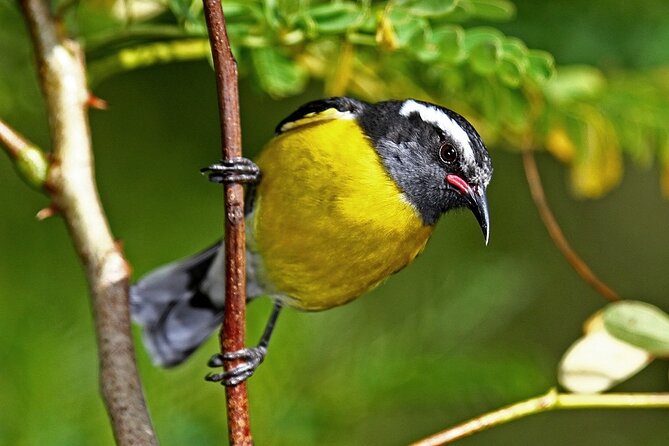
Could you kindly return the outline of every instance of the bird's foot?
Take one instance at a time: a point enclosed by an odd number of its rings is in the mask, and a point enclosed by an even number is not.
[[[259,365],[263,362],[267,352],[267,348],[263,346],[259,346],[251,348],[246,348],[236,351],[222,354],[218,353],[211,358],[208,363],[208,367],[216,368],[223,367],[225,361],[238,360],[244,360],[241,364],[227,371],[220,373],[211,373],[206,376],[205,380],[213,382],[219,382],[225,386],[234,386],[246,380],[255,372]]]
[[[217,183],[229,184],[230,183],[245,183],[249,184],[256,183],[260,180],[261,173],[259,168],[252,160],[241,157],[228,160],[224,160],[219,163],[213,164],[200,170],[202,174],[207,174],[210,181]]]

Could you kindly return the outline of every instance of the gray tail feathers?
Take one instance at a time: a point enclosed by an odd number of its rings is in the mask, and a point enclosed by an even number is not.
[[[223,278],[223,252],[219,243],[194,256],[163,266],[149,273],[131,288],[130,299],[132,317],[143,329],[144,343],[155,364],[165,367],[174,366],[182,362],[196,350],[222,322],[224,301]]]

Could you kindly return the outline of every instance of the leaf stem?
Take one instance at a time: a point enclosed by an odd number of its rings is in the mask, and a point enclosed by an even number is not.
[[[555,245],[562,254],[566,260],[585,282],[606,299],[610,301],[618,301],[622,298],[595,274],[586,263],[571,246],[560,227],[550,207],[546,198],[537,166],[533,151],[528,149],[522,152],[523,163],[530,192],[542,220],[549,234]]]
[[[46,156],[42,150],[10,127],[7,123],[0,119],[0,145],[4,147],[10,158],[14,161],[14,165],[23,180],[36,189],[41,189],[46,180],[48,167],[48,161]]]
[[[204,59],[210,55],[210,46],[205,38],[193,38],[189,39],[150,43],[122,49],[113,54],[97,60],[91,63],[89,69],[89,78],[91,85],[95,86],[105,79],[119,73],[155,65]]]
[[[246,253],[244,207],[244,190],[240,183],[224,184],[225,202],[225,298],[224,320],[220,335],[221,352],[241,351],[245,346],[246,292]],[[221,133],[221,151],[224,161],[242,157],[237,65],[231,50],[226,29],[225,19],[220,0],[203,0],[205,15],[216,77]],[[253,445],[250,427],[248,394],[246,382],[232,386],[226,386],[226,392],[229,444],[234,445]],[[239,361],[229,361],[225,364],[227,370],[238,365]]]
[[[87,54],[103,51],[107,48],[120,45],[126,44],[131,41],[161,40],[164,41],[170,39],[178,40],[181,39],[190,39],[200,37],[206,39],[206,35],[200,33],[188,32],[182,28],[178,28],[173,25],[163,25],[157,24],[144,23],[135,25],[120,30],[116,29],[99,33],[86,39],[85,44],[85,49]]]
[[[580,394],[558,393],[556,389],[551,389],[546,394],[513,404],[482,415],[414,443],[410,446],[436,446],[450,443],[484,430],[531,415],[553,410],[590,409],[596,408],[621,409],[630,409],[669,408],[669,393],[621,393],[599,394]]]

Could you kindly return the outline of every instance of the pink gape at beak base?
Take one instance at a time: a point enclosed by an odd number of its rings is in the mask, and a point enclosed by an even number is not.
[[[458,176],[453,174],[446,175],[446,181],[450,184],[456,187],[465,196],[471,194],[471,188],[467,182]]]

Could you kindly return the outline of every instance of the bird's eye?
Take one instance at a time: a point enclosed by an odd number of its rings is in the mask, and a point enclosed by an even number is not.
[[[446,143],[441,146],[440,149],[439,154],[441,161],[447,164],[453,164],[457,159],[458,153],[454,146],[450,144]]]

